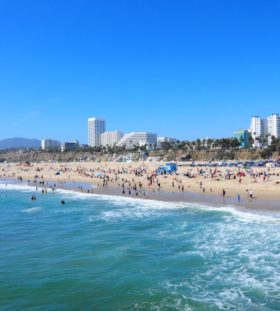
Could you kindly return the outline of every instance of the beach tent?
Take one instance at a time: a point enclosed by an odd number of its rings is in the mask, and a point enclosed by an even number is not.
[[[104,175],[101,173],[96,173],[95,176],[98,177],[102,177]]]
[[[177,164],[172,162],[169,162],[164,165],[165,166],[160,166],[157,170],[157,174],[167,174],[176,173],[177,169]]]

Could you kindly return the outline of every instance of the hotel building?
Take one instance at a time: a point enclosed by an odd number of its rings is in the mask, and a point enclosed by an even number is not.
[[[109,132],[109,131],[101,134],[101,145],[104,146],[111,146],[111,147],[118,143],[121,138],[123,137],[123,133],[119,131],[113,131]]]
[[[117,146],[125,146],[126,149],[132,149],[136,146],[144,146],[146,145],[148,150],[153,150],[157,145],[157,135],[152,133],[144,132],[130,132],[132,133],[125,134],[117,144]]]
[[[92,147],[97,147],[101,145],[101,134],[105,132],[106,130],[106,122],[104,119],[96,118],[93,117],[88,119],[88,145]]]

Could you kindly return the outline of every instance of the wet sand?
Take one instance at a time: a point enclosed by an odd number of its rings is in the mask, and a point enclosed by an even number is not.
[[[38,192],[46,188],[50,193],[55,185],[55,189],[66,190],[87,194],[106,195],[137,199],[152,200],[167,202],[186,203],[192,203],[204,205],[211,207],[228,207],[229,209],[232,207],[245,211],[255,211],[280,212],[280,200],[268,200],[257,198],[251,199],[247,197],[243,198],[238,203],[237,198],[228,196],[222,197],[222,195],[218,195],[202,193],[184,192],[153,191],[149,190],[142,191],[136,196],[134,192],[130,195],[126,192],[124,195],[122,192],[122,188],[114,186],[110,186],[102,187],[94,185],[90,183],[82,182],[59,182],[48,180],[44,180],[44,185],[25,180],[19,181],[13,178],[7,178],[0,180],[0,182],[9,184],[26,185],[34,188],[38,187]]]

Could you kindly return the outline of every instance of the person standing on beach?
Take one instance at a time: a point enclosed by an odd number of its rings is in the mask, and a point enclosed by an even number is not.
[[[223,198],[225,198],[226,192],[223,188],[222,194]]]
[[[253,199],[253,190],[249,190],[249,195],[250,199]]]
[[[240,194],[238,192],[237,197],[238,202],[240,205],[241,199]]]

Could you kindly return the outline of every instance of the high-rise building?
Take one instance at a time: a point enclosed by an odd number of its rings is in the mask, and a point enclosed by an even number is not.
[[[101,134],[105,132],[106,130],[106,122],[104,119],[96,118],[93,117],[88,119],[88,145],[92,147],[97,147],[101,145]]]
[[[280,138],[280,118],[279,114],[273,114],[267,118],[267,126],[268,142],[270,145],[273,136],[276,138]]]
[[[249,132],[250,132],[252,137],[254,140],[253,146],[258,148],[266,145],[267,125],[267,120],[265,119],[263,119],[258,116],[252,116],[251,119],[251,123]]]
[[[260,118],[259,116],[255,116],[251,117],[251,123],[250,130],[249,130],[254,140],[254,142],[253,146],[258,148],[259,147],[264,147],[272,143],[272,137],[279,138],[280,138],[280,115],[275,113],[264,119]]]
[[[146,145],[148,150],[150,150],[154,149],[157,145],[157,135],[152,133],[144,132],[133,132],[131,133],[125,134],[117,144],[117,146],[125,146],[126,149],[132,149],[136,146],[144,146]]]
[[[41,149],[44,150],[50,150],[59,149],[61,147],[61,143],[59,141],[50,139],[45,139],[41,140]]]
[[[123,137],[123,133],[119,131],[112,131],[110,132],[105,132],[101,134],[101,145],[104,146],[113,146],[118,143],[119,140]]]

